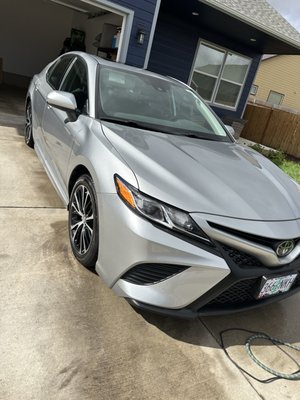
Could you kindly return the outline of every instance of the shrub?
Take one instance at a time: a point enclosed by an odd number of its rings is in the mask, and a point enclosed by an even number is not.
[[[269,159],[275,164],[280,167],[284,162],[286,159],[284,152],[280,151],[273,150],[269,150],[265,148],[259,144],[254,144],[256,145],[251,146],[251,148],[257,151]]]

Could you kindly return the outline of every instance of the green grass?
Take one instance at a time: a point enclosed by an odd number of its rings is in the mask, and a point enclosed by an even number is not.
[[[276,151],[264,149],[261,145],[257,144],[253,145],[255,146],[251,146],[253,149],[259,152],[268,158],[284,171],[287,174],[292,178],[299,183],[300,183],[300,164],[296,162],[287,159],[285,154],[281,151]]]
[[[280,165],[280,168],[292,178],[299,183],[300,183],[300,166],[298,163],[291,161],[287,160],[283,160],[285,161]]]

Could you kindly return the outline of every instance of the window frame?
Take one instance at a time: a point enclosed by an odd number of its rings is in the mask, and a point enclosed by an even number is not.
[[[65,73],[60,83],[58,91],[59,90],[60,91],[72,68],[77,61],[78,59],[84,66],[86,71],[87,81],[87,98],[86,115],[90,115],[89,110],[90,106],[90,97],[89,72],[88,66],[86,60],[82,57],[76,54],[73,60],[70,64]]]
[[[278,106],[282,105],[285,95],[285,94],[278,92],[274,90],[269,90],[269,95],[268,93],[267,101],[266,101],[268,104],[272,104],[273,107],[275,105]],[[279,104],[274,104],[276,103],[269,102],[269,98],[272,92],[273,93],[274,93],[281,96],[281,100]]]
[[[76,58],[76,56],[71,54],[64,54],[64,55],[54,61],[49,67],[46,73],[46,81],[50,87],[54,90],[60,90],[61,85],[66,75],[70,68],[73,64]],[[70,58],[70,60],[69,64],[66,69],[64,74],[63,74],[62,78],[58,87],[58,89],[56,88],[50,83],[49,79],[49,75],[50,73],[54,72],[50,69],[54,68],[52,69],[54,70],[57,65],[65,58]],[[73,61],[72,59],[73,56]]]
[[[202,44],[215,50],[220,51],[224,53],[224,57],[222,63],[218,76],[214,76],[208,73],[203,72],[199,72],[200,74],[208,76],[216,79],[216,83],[210,100],[203,99],[208,105],[220,108],[227,109],[232,111],[236,111],[238,107],[239,102],[245,87],[246,81],[252,64],[253,58],[232,50],[228,48],[220,46],[208,41],[199,38],[197,47],[192,65],[188,82],[189,86],[191,86],[197,58],[201,45]],[[223,73],[227,58],[229,53],[242,57],[250,61],[249,63],[242,83],[234,82],[228,79],[222,78]],[[240,90],[238,95],[234,107],[215,102],[217,96],[220,85],[222,81],[233,84],[240,87]]]
[[[71,54],[65,53],[67,54],[62,55],[51,64],[46,72],[46,77],[45,79],[47,83],[51,88],[53,90],[61,91],[61,88],[65,80],[73,66],[75,62],[79,59],[84,65],[86,69],[87,75],[87,83],[88,97],[86,111],[86,115],[90,116],[90,75],[88,65],[85,59],[79,55],[75,54]],[[70,62],[60,82],[59,87],[58,89],[55,89],[51,84],[48,79],[48,74],[51,68],[64,58],[68,56],[68,57],[72,56],[73,58]]]
[[[258,90],[259,86],[255,84],[252,84],[250,90],[250,95],[255,96],[257,95]]]

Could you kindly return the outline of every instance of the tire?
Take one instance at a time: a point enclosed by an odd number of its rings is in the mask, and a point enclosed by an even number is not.
[[[24,134],[25,142],[29,147],[34,148],[34,143],[32,131],[32,108],[31,103],[29,100],[26,105],[25,113],[26,121],[25,125]]]
[[[71,193],[69,205],[69,217],[68,219],[69,235],[72,251],[77,260],[84,266],[93,271],[98,257],[99,237],[98,219],[97,198],[92,179],[89,175],[85,174],[80,177],[76,182]]]

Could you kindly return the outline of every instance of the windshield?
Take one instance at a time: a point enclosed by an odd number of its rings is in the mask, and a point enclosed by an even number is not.
[[[127,123],[140,128],[151,129],[171,134],[182,135],[220,141],[231,141],[222,125],[205,103],[201,100],[197,94],[187,87],[177,82],[151,75],[114,68],[102,67],[100,73],[99,103],[98,115],[100,119],[116,122]]]

